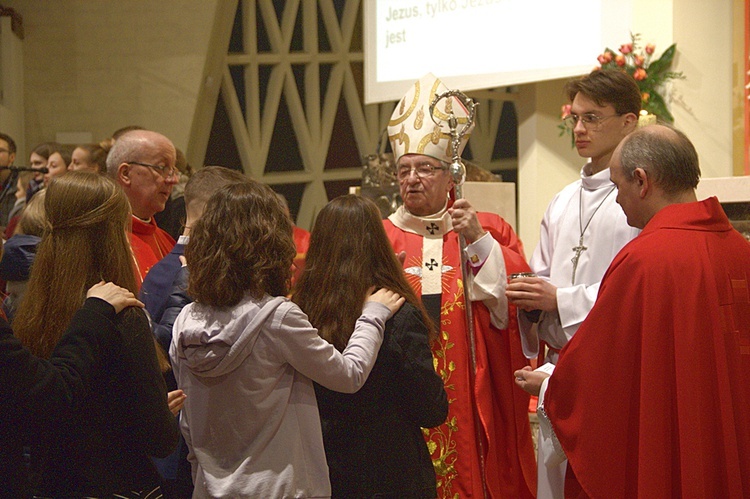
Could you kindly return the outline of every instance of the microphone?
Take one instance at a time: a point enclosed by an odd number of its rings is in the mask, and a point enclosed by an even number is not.
[[[4,167],[0,167],[0,170],[9,170],[12,172],[27,172],[48,173],[48,168],[44,167],[38,168],[23,166],[6,166]]]

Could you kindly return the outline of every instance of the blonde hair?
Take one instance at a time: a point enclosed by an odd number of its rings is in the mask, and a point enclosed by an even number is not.
[[[32,235],[42,237],[47,224],[47,220],[44,205],[46,194],[46,190],[41,190],[34,195],[24,208],[19,219],[18,224],[14,232],[16,234],[21,234]]]

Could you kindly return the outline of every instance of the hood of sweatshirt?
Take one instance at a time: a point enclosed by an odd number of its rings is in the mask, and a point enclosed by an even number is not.
[[[184,308],[174,326],[176,354],[190,371],[197,376],[206,377],[218,377],[233,372],[251,352],[260,333],[279,307],[288,301],[285,297],[273,297],[266,295],[258,301],[247,295],[237,306],[223,309],[219,309],[194,302]]]

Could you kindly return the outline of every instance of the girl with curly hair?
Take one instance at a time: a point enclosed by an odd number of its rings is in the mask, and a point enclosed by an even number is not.
[[[196,300],[184,308],[174,324],[170,355],[178,385],[187,395],[180,426],[190,451],[196,497],[328,497],[331,493],[313,381],[333,390],[354,393],[365,383],[382,342],[385,321],[403,304],[403,297],[382,288],[363,301],[349,341],[341,353],[321,337],[298,306],[286,298],[295,251],[291,221],[271,188],[251,180],[222,188],[209,199],[203,217],[193,226],[185,253],[190,269],[187,293]]]

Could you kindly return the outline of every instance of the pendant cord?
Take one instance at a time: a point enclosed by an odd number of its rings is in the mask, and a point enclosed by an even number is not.
[[[585,226],[582,226],[583,212],[583,206],[582,197],[584,189],[582,185],[580,188],[579,201],[579,223],[580,237],[582,237],[596,214],[601,207],[609,196],[617,188],[614,185],[595,209]]]
[[[617,186],[613,186],[596,208],[587,222],[585,226],[583,226],[583,185],[581,185],[579,195],[579,225],[580,235],[578,245],[571,249],[576,253],[571,260],[573,267],[571,279],[571,285],[575,285],[575,280],[578,263],[582,253],[588,249],[587,247],[583,245],[584,239],[584,234],[596,214],[601,207]]]

